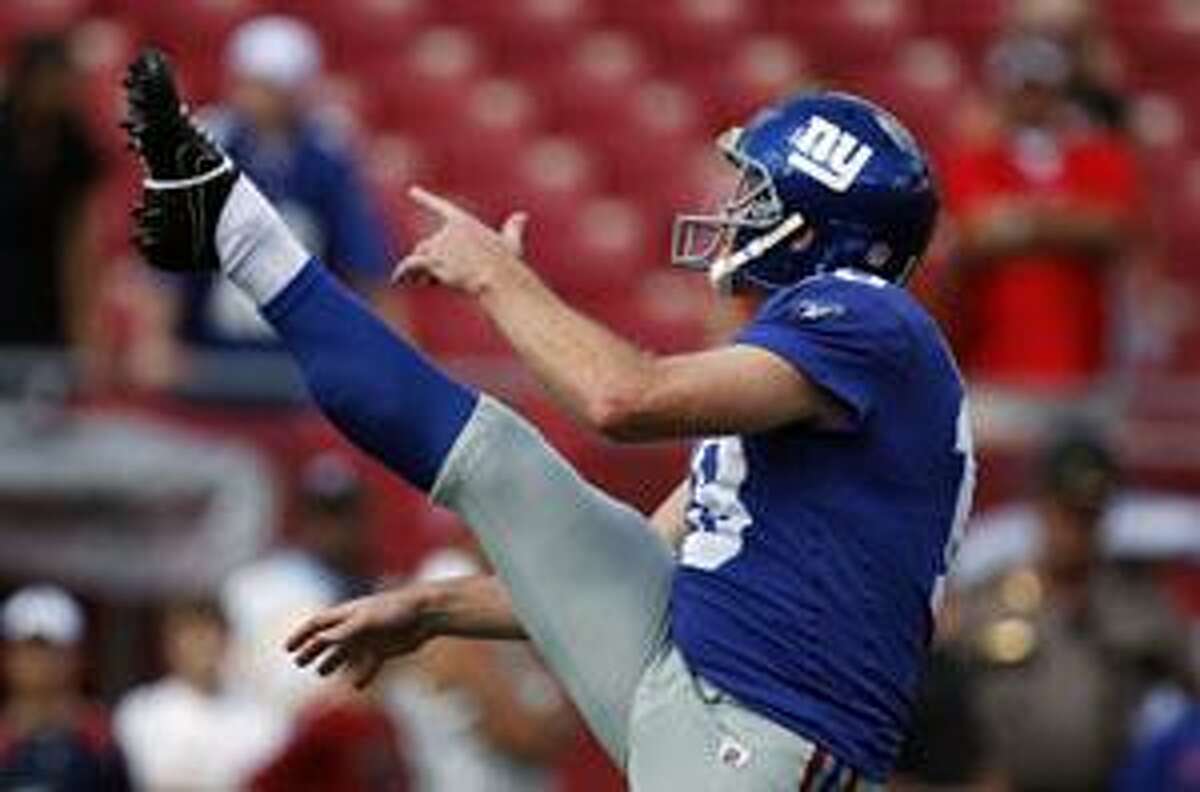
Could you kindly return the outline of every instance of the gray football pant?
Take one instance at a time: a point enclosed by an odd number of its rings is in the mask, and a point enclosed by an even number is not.
[[[643,515],[585,482],[527,421],[485,395],[447,457],[433,491],[433,499],[457,512],[476,533],[488,557],[510,591],[517,614],[533,640],[610,756],[627,772],[632,789],[642,792],[702,792],[795,790],[814,748],[810,742],[747,710],[691,673],[668,637],[669,593],[676,562]]]

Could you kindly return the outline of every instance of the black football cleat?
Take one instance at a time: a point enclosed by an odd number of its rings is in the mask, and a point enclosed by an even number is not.
[[[128,135],[130,148],[137,153],[147,172],[141,202],[133,211],[134,225],[133,241],[150,265],[168,271],[214,271],[220,268],[215,243],[215,232],[220,213],[238,176],[238,171],[221,149],[196,127],[179,95],[171,63],[161,51],[147,48],[129,65],[123,83],[126,93],[126,117],[121,125]]]

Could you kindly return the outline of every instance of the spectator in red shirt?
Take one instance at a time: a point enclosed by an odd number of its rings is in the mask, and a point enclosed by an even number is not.
[[[993,413],[1035,433],[1062,408],[1090,405],[1110,361],[1110,279],[1114,265],[1130,238],[1140,203],[1133,151],[1121,137],[1073,117],[1065,92],[1070,72],[1070,59],[1060,46],[1045,38],[1022,36],[1003,41],[989,57],[989,76],[997,92],[1001,119],[993,135],[964,146],[950,157],[944,172],[947,202],[957,230],[956,255],[963,316],[960,357],[979,390],[980,419]],[[1001,428],[984,425],[981,433],[987,441]],[[999,398],[1002,410],[990,409]]]

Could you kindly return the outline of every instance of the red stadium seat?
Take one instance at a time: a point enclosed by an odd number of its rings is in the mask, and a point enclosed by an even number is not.
[[[29,34],[62,32],[81,19],[89,9],[89,0],[3,0],[0,4],[0,55],[6,55],[8,49],[15,40]]]
[[[738,44],[728,59],[702,64],[704,68],[693,70],[688,79],[710,129],[724,128],[745,122],[753,112],[765,105],[815,82],[807,56],[790,37],[772,35],[750,36]]]
[[[224,79],[223,59],[228,36],[240,24],[251,17],[271,12],[272,6],[267,0],[184,0],[165,4],[157,0],[128,0],[122,7],[123,13],[135,15],[149,40],[164,48],[178,60],[189,95],[194,102],[201,104],[213,101],[218,95]]]
[[[1141,146],[1142,159],[1147,172],[1148,184],[1172,183],[1189,157],[1190,138],[1192,131],[1188,129],[1187,120],[1182,109],[1174,99],[1164,94],[1154,93],[1139,95],[1132,104],[1131,122],[1134,133]]]
[[[656,244],[665,244],[666,227],[675,213],[682,210],[691,211],[710,210],[732,194],[736,181],[736,171],[718,151],[712,139],[698,138],[689,142],[671,155],[672,168],[653,179],[645,179],[625,187],[623,193],[635,198],[644,206],[650,221],[651,236],[656,239]]]
[[[535,232],[544,237],[542,257],[534,260],[535,266],[552,285],[570,298],[587,297],[617,289],[630,288],[652,259],[651,236],[648,225],[651,220],[635,202],[619,198],[606,196],[589,199],[582,204],[566,226],[558,229],[536,228]]]
[[[1200,154],[1193,153],[1182,159],[1172,174],[1172,178],[1161,183],[1172,187],[1167,195],[1161,197],[1166,198],[1163,216],[1167,250],[1171,256],[1171,267],[1177,271],[1186,272],[1194,281],[1200,272],[1200,223],[1196,222],[1200,215]]]
[[[565,449],[569,459],[588,480],[610,495],[646,514],[651,514],[687,475],[687,454],[684,443],[639,444],[615,444],[589,433],[579,442]]]
[[[618,106],[606,125],[592,130],[588,134],[589,139],[608,160],[615,183],[621,191],[637,193],[645,190],[647,186],[663,183],[675,177],[681,165],[681,159],[697,141],[704,139],[708,133],[695,100],[685,86],[667,81],[654,80],[640,85]]]
[[[495,190],[497,185],[511,182],[519,154],[528,142],[535,137],[539,122],[539,112],[533,94],[523,83],[511,79],[491,78],[478,83],[471,87],[461,114],[442,136],[428,141],[443,162],[446,177],[456,189],[468,194],[482,193],[483,197]]]
[[[331,68],[353,70],[364,76],[394,53],[406,47],[422,26],[430,22],[436,1],[432,0],[340,0],[336,3],[325,0],[290,0],[294,12],[308,19],[322,35]]]
[[[760,22],[758,3],[753,0],[658,0],[657,2],[615,3],[619,22],[638,30],[648,42],[652,40],[670,64],[683,66],[709,60],[725,60],[740,39],[754,29]]]
[[[1195,80],[1196,69],[1200,68],[1200,11],[1194,11],[1185,17],[1178,13],[1170,15],[1158,24],[1141,24],[1124,28],[1118,31],[1118,40],[1133,53],[1138,72],[1154,80],[1172,80],[1184,83]]]
[[[955,50],[945,42],[934,40],[916,40],[906,46],[899,54],[896,62],[883,69],[866,73],[849,87],[866,95],[890,109],[916,136],[927,149],[932,150],[941,142],[952,137],[959,109],[967,90],[963,67]]]
[[[1192,0],[1107,0],[1104,4],[1104,18],[1112,28],[1121,33],[1151,30],[1171,30],[1183,32],[1200,28],[1200,10]]]
[[[560,405],[554,401],[544,389],[535,383],[530,383],[516,394],[513,400],[514,407],[526,418],[537,426],[546,439],[569,458],[574,457],[576,448],[581,444],[589,441],[586,428]]]
[[[478,308],[469,299],[440,287],[414,287],[410,293],[412,297],[407,303],[411,310],[414,335],[422,347],[441,357],[493,358],[506,356],[510,353],[504,340]]]
[[[487,65],[482,46],[474,34],[466,29],[451,27],[437,27],[426,30],[416,37],[410,46],[388,65],[381,76],[381,90],[385,93],[388,125],[433,135],[440,135],[461,115],[471,88],[486,73]]]
[[[547,86],[553,98],[558,123],[568,130],[583,131],[611,126],[615,108],[619,107],[633,89],[649,77],[650,67],[644,51],[636,39],[627,34],[611,30],[602,30],[590,34],[580,41],[565,66],[547,77]]]
[[[594,157],[581,142],[571,138],[551,136],[538,139],[530,143],[518,158],[513,180],[508,186],[506,198],[511,208],[520,208],[528,211],[539,225],[561,228],[573,217],[584,200],[599,189],[599,175]]]
[[[1200,137],[1200,88],[1190,81],[1167,86],[1173,96],[1179,104],[1189,129],[1193,131],[1193,138]]]
[[[420,208],[408,197],[408,189],[414,184],[426,185],[433,189],[442,189],[445,183],[438,175],[437,166],[419,142],[401,133],[388,132],[375,136],[366,146],[363,172],[385,218],[404,240],[409,240],[430,228],[430,224]]]
[[[911,5],[903,0],[828,0],[820,4],[800,3],[779,3],[774,10],[775,23],[793,35],[813,56],[825,73],[844,78],[852,77],[859,68],[890,63],[900,46],[917,29],[918,17]]]
[[[656,352],[676,352],[700,349],[705,341],[705,323],[711,314],[712,292],[705,278],[695,273],[674,270],[664,267],[647,274],[631,288],[623,288],[609,295],[598,297],[584,303],[593,314],[631,340]]]
[[[455,534],[452,514],[433,507],[424,493],[398,480],[394,474],[379,464],[364,464],[363,468],[370,498],[370,565],[373,574],[379,576],[407,576],[415,573],[423,560],[429,553],[446,544]]]
[[[560,63],[567,60],[575,44],[596,24],[598,0],[509,0],[503,3],[471,3],[472,24],[485,32],[502,67],[531,80],[543,75],[547,63]]]
[[[546,395],[539,387],[523,392],[516,402],[516,409],[536,425],[549,442],[589,481],[613,496],[648,514],[655,508],[686,475],[686,449],[682,443],[666,443],[642,445],[618,445],[605,440],[589,429]]]
[[[973,0],[965,3],[958,0],[921,0],[925,32],[948,39],[968,53],[973,63],[977,61],[992,40],[1004,29],[1010,4],[1009,0]]]
[[[111,155],[124,155],[125,136],[118,125],[123,116],[123,98],[121,85],[124,69],[133,56],[138,35],[132,27],[117,20],[97,17],[83,23],[72,33],[72,48],[76,62],[83,74],[82,92],[88,119],[98,142]]]
[[[683,178],[676,186],[676,192],[667,203],[674,206],[713,208],[734,195],[739,177],[738,171],[719,150],[714,140],[698,144],[688,154],[681,174]]]

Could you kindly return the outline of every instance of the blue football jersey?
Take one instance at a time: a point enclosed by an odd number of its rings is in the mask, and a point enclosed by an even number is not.
[[[694,670],[749,708],[814,741],[870,779],[884,780],[898,752],[933,629],[932,610],[969,507],[975,472],[962,381],[937,325],[905,290],[865,274],[847,270],[810,278],[773,296],[735,341],[776,353],[845,405],[848,420],[835,430],[794,424],[758,434],[709,438],[698,444],[692,458],[688,526],[672,596],[672,636]]]

